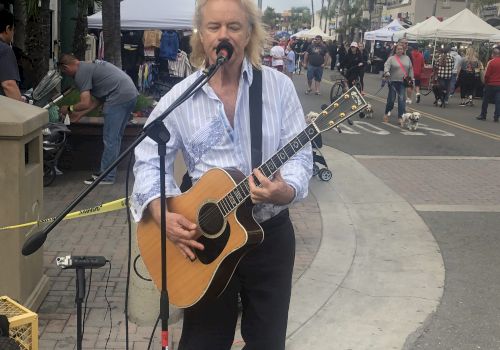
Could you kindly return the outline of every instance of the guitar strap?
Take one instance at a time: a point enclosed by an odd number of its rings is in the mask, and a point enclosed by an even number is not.
[[[257,168],[262,162],[262,71],[253,67],[253,79],[249,91],[250,126],[251,142],[251,153],[252,169]]]

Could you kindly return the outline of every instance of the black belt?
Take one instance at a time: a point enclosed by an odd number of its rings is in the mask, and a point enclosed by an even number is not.
[[[285,223],[289,220],[289,209],[285,209],[273,217],[265,221],[260,224],[261,226],[264,230],[279,226]]]

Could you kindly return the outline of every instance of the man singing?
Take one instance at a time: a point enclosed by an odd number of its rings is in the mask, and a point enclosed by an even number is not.
[[[262,75],[262,161],[267,160],[305,128],[304,114],[292,82],[287,76],[262,65],[260,56],[265,36],[258,10],[253,0],[199,0],[196,7],[195,24],[197,28],[191,40],[193,50],[191,58],[195,65],[204,67],[214,63],[217,57],[216,48],[222,41],[228,41],[234,48],[233,55],[204,87],[166,118],[165,124],[172,136],[167,146],[167,197],[181,193],[172,177],[175,152],[181,150],[191,178],[195,182],[208,170],[215,167],[236,168],[246,175],[253,173],[263,186],[259,187],[250,179],[250,198],[255,205],[254,216],[264,230],[265,237],[262,243],[243,257],[225,291],[215,302],[195,305],[185,310],[183,329],[179,349],[214,350],[230,349],[233,342],[238,313],[238,294],[240,294],[243,307],[241,330],[246,350],[284,350],[295,250],[294,232],[287,209],[290,204],[306,197],[312,170],[311,149],[309,145],[293,156],[270,180],[251,166],[251,148],[249,88],[258,69]],[[138,222],[147,211],[158,223],[160,219],[159,159],[157,155],[157,145],[147,137],[136,150],[135,180],[131,211]],[[187,258],[195,259],[194,249],[204,249],[198,241],[197,223],[188,221],[182,214],[167,213],[167,236]],[[202,72],[196,72],[177,85],[163,97],[149,118],[148,123],[158,117]]]

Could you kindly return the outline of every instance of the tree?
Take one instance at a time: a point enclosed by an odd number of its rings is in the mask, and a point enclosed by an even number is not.
[[[50,0],[24,0],[25,7],[18,13],[23,13],[26,17],[17,19],[25,24],[25,31],[24,46],[27,57],[29,57],[33,70],[33,85],[38,84],[48,71],[49,65],[51,43],[50,22]]]
[[[315,26],[314,5],[314,0],[311,0],[311,6],[312,20],[312,24],[313,28]]]
[[[91,4],[91,0],[77,0],[77,16],[75,19],[75,28],[73,42],[73,53],[79,60],[84,60],[85,56],[86,46],[86,36],[88,32],[87,19],[88,9]]]
[[[292,30],[297,31],[301,30],[305,27],[306,27],[310,26],[311,22],[311,16],[310,9],[307,7],[292,7],[291,10],[290,25],[292,29]]]
[[[331,15],[331,0],[328,0],[327,5],[326,14],[326,18],[324,26],[324,32],[327,33],[327,26],[331,21],[332,16]]]
[[[121,68],[121,35],[120,12],[120,0],[107,0],[102,2],[102,21],[103,29],[104,51],[104,58],[118,67]]]
[[[268,6],[264,11],[262,18],[263,23],[267,25],[270,29],[274,29],[276,24],[276,19],[277,15],[274,9],[274,8]]]
[[[321,28],[322,20],[323,20],[324,8],[324,0],[321,0],[321,4],[320,15],[319,27]],[[326,24],[326,18],[325,20],[325,26]]]

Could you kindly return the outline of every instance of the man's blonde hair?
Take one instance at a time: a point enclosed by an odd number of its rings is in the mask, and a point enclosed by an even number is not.
[[[252,65],[258,68],[261,66],[261,56],[265,40],[267,35],[262,24],[260,11],[255,4],[255,0],[233,0],[238,2],[247,16],[249,28],[249,41],[245,49],[245,53]],[[202,19],[202,15],[203,7],[211,0],[198,0],[193,21],[196,29],[191,37],[190,43],[192,48],[192,52],[190,58],[193,65],[202,68],[207,64],[207,57],[202,44],[200,34]]]

